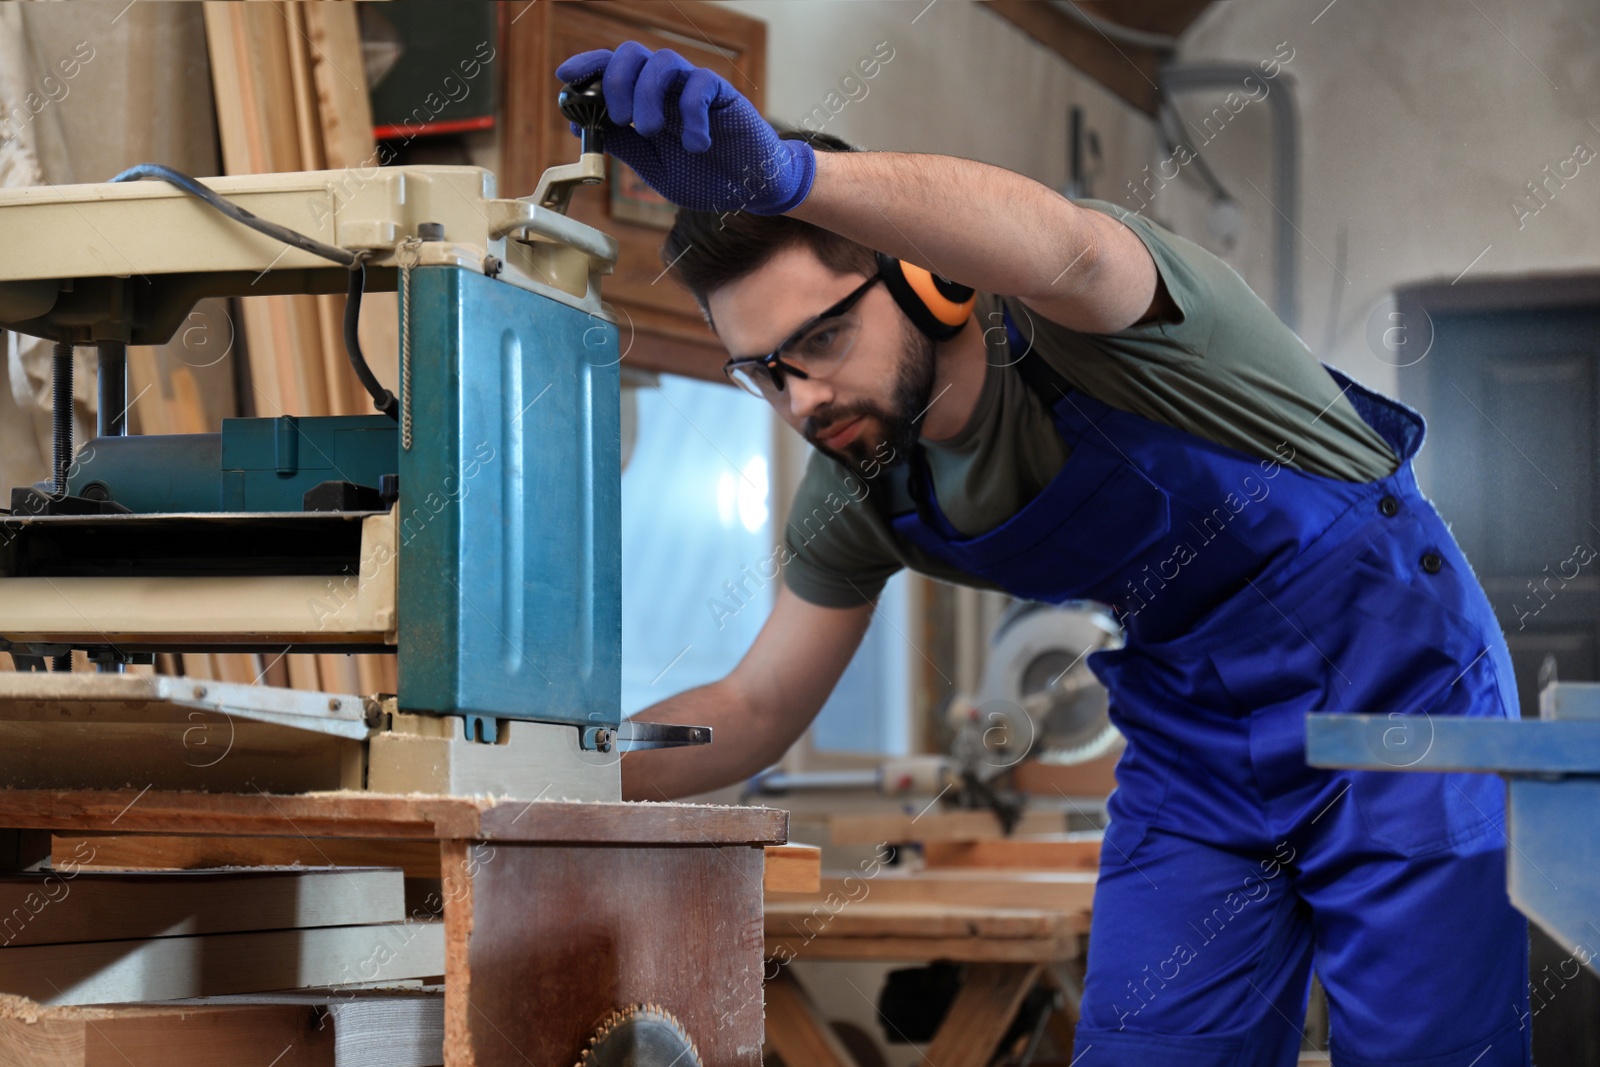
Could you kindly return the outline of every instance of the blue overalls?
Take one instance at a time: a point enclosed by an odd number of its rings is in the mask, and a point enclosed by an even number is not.
[[[1109,691],[1112,719],[1126,738],[1102,852],[1075,1065],[1281,1066],[1295,1063],[1313,965],[1329,994],[1333,1063],[1350,1067],[1503,1067],[1531,1062],[1526,921],[1510,906],[1505,887],[1504,789],[1493,775],[1339,771],[1307,768],[1304,715],[1315,710],[1399,715],[1384,758],[1402,767],[1426,746],[1430,717],[1516,717],[1517,698],[1508,651],[1487,599],[1449,531],[1417,486],[1410,461],[1422,443],[1425,423],[1414,411],[1330,371],[1363,419],[1386,439],[1402,462],[1391,476],[1369,483],[1345,483],[1251,456],[1105,404],[1072,389],[1032,352],[1017,367],[1047,405],[1071,455],[1055,478],[1013,517],[980,537],[961,537],[938,508],[920,449],[910,458],[908,487],[918,509],[890,517],[897,534],[932,556],[1032,601],[1090,599],[1113,605],[1127,631],[1124,648],[1094,653],[1088,664]],[[1024,351],[1008,316],[1013,351]]]

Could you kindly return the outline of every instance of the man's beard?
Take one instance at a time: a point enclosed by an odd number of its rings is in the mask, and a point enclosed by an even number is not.
[[[935,377],[935,341],[907,325],[892,398],[893,412],[871,401],[862,401],[847,405],[828,405],[806,419],[802,428],[803,435],[816,448],[847,467],[859,471],[873,470],[905,460],[910,454],[920,434],[921,421],[930,404]],[[840,449],[828,448],[818,442],[818,428],[834,429],[859,416],[875,421],[883,430],[882,442],[875,443],[866,432],[859,433]]]

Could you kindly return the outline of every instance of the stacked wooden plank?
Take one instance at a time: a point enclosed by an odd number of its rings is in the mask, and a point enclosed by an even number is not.
[[[442,1062],[443,1001],[417,984],[445,971],[443,925],[430,915],[406,916],[402,872],[397,868],[271,868],[164,872],[95,870],[80,862],[94,853],[90,845],[47,871],[0,876],[0,1062],[35,1067],[86,1067],[90,1064],[180,1065],[254,1061],[268,1045],[288,1063],[351,1067],[366,1063],[425,1067]],[[382,994],[368,989],[375,983],[410,987]]]
[[[59,867],[73,862],[83,869],[193,870],[226,867],[284,867],[317,865],[398,867],[408,879],[430,880],[442,877],[439,844],[433,840],[286,837],[125,834],[96,833],[89,836],[58,832],[51,837],[51,861]],[[820,850],[813,846],[792,843],[764,846],[763,887],[768,894],[816,894],[820,885]]]
[[[443,1027],[442,992],[419,990],[369,990],[208,998],[174,1003],[99,1007],[45,1007],[24,999],[0,995],[0,1061],[12,1067],[211,1067],[218,1064],[264,1063],[276,1054],[275,1067],[435,1067],[442,1063]]]

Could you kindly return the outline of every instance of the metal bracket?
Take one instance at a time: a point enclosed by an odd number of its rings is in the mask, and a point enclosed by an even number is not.
[[[464,714],[463,719],[466,741],[488,744],[497,744],[499,736],[499,719],[495,717],[471,714]]]
[[[1328,713],[1307,715],[1306,759],[1310,766],[1391,771],[1456,771],[1548,778],[1567,775],[1600,777],[1600,723],[1592,719],[1531,719],[1515,720],[1481,717]]]
[[[604,154],[591,152],[582,154],[576,163],[553,166],[544,171],[532,196],[527,198],[540,206],[564,215],[567,210],[571,195],[574,189],[581,185],[600,184],[604,179],[605,171]]]
[[[580,747],[589,751],[611,752],[614,748],[622,752],[710,744],[712,740],[712,728],[703,726],[650,723],[624,719],[618,727],[587,727],[580,731]]]
[[[342,694],[316,693],[198,679],[156,676],[154,680],[159,696],[175,705],[259,722],[284,726],[364,741],[378,731],[368,722],[369,714],[362,697]]]

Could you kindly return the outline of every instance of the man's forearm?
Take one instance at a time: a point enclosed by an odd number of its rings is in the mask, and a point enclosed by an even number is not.
[[[1124,224],[1102,213],[1080,208],[1039,182],[996,166],[949,156],[880,152],[816,152],[816,176],[809,195],[788,214],[980,290],[1021,298],[1053,321],[1087,332],[1115,332],[1137,321],[1148,310],[1155,288],[1154,265]]]
[[[982,290],[1021,296],[1035,295],[1049,290],[1077,256],[1079,268],[1092,259],[1076,209],[1062,196],[1032,179],[992,165],[950,156],[884,152],[818,152],[816,177],[808,197],[788,214]]]
[[[711,726],[714,738],[710,745],[626,753],[621,762],[623,794],[627,800],[664,800],[706,792],[744,780],[779,758],[793,739],[784,731],[774,731],[737,688],[724,679],[680,693],[638,712],[641,721]]]

